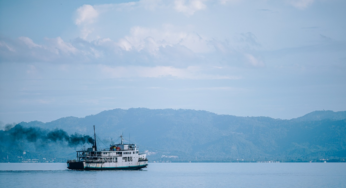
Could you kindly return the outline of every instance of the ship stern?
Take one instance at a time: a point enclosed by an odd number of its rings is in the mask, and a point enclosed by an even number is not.
[[[72,160],[68,160],[67,163],[67,168],[73,170],[84,170],[84,163],[79,161]]]

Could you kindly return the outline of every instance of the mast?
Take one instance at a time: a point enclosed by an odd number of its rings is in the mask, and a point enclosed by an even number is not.
[[[94,147],[95,151],[97,151],[97,147],[96,138],[95,125],[93,125],[94,133],[94,144],[93,149]]]
[[[122,135],[120,136],[121,140],[121,144],[123,144],[123,136]]]

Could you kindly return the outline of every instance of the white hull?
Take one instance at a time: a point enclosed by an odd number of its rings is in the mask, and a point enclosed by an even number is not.
[[[148,164],[147,162],[137,162],[139,163],[134,164],[136,163],[129,164],[131,163],[126,164],[110,163],[85,163],[84,165],[84,169],[95,170],[102,170],[119,169],[137,169],[146,168]]]

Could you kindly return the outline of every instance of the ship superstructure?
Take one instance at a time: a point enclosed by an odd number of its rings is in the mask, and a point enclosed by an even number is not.
[[[135,170],[138,169],[146,168],[148,164],[148,161],[145,154],[140,154],[135,144],[125,144],[123,141],[123,137],[121,134],[121,143],[117,144],[111,144],[109,150],[103,149],[105,150],[98,151],[97,148],[96,140],[95,125],[94,128],[94,143],[92,148],[84,149],[77,151],[77,160],[71,160],[67,161],[67,168],[71,169],[82,170],[120,170],[131,169]]]

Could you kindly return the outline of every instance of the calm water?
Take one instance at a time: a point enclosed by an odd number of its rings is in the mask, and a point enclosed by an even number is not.
[[[346,187],[346,163],[150,163],[148,169],[137,171],[78,171],[66,170],[66,163],[44,164],[22,163],[0,163],[0,187],[57,187],[86,187],[90,188],[119,187],[131,187],[135,188],[146,187],[158,188],[167,187],[214,187],[218,188],[227,187],[235,187],[240,188],[245,187],[268,188],[273,187],[277,188],[294,187],[311,187],[316,188],[323,187],[327,188],[340,187]]]

